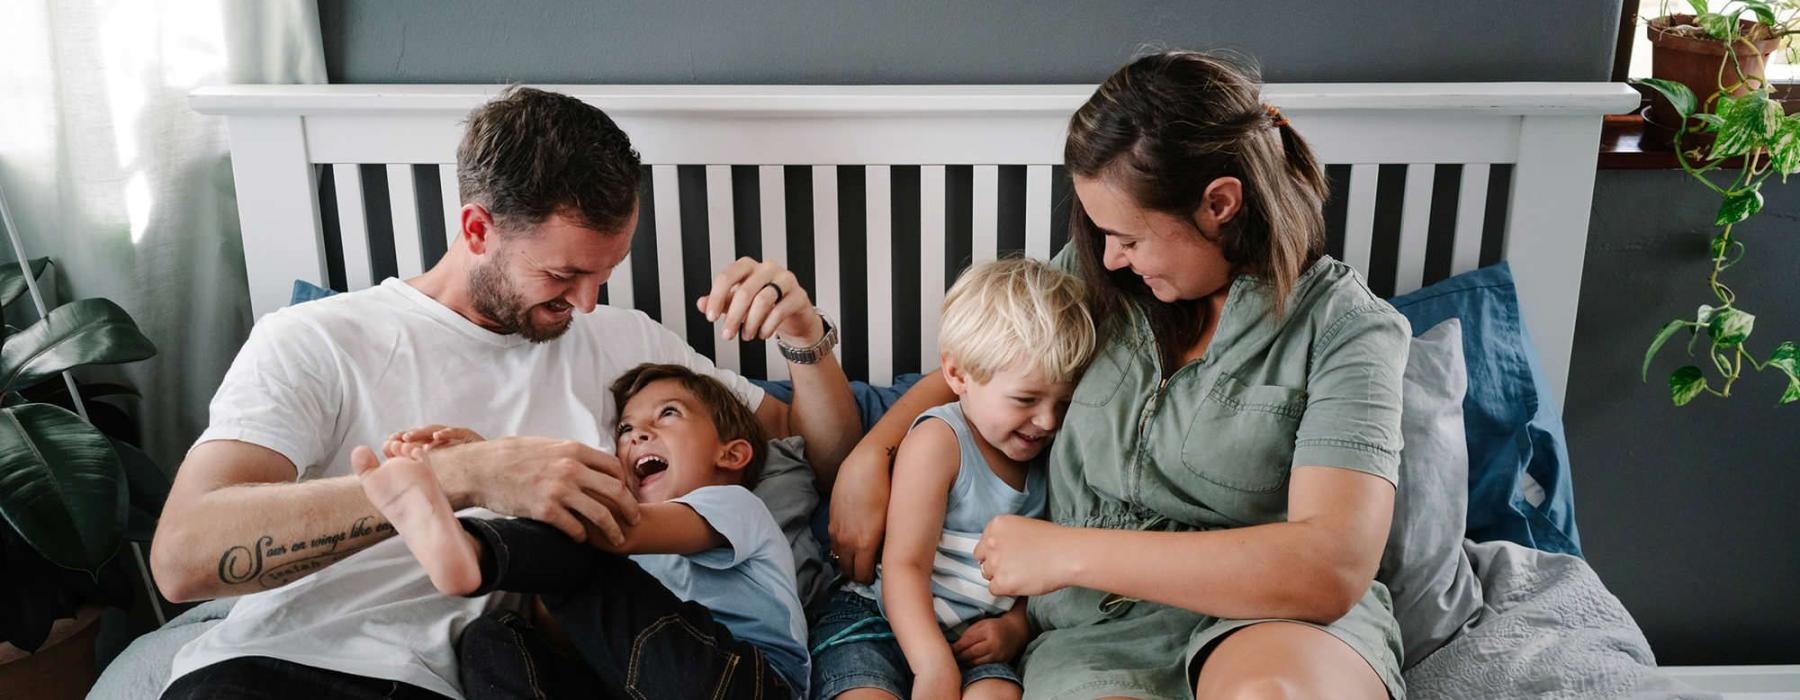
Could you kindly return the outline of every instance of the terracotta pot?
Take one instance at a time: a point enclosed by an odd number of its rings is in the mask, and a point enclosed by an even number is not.
[[[0,643],[0,700],[55,700],[84,698],[98,677],[94,645],[100,627],[97,622],[103,609],[97,606],[88,606],[78,611],[76,617],[56,621],[44,646],[29,655],[10,644]]]
[[[1727,60],[1728,49],[1724,43],[1703,35],[1697,37],[1684,35],[1678,27],[1695,26],[1695,15],[1670,15],[1651,20],[1645,29],[1652,44],[1652,77],[1681,82],[1693,91],[1704,111],[1709,101],[1718,91],[1721,63]],[[1748,20],[1740,20],[1740,32],[1753,40],[1748,43],[1735,41],[1729,49],[1747,74],[1761,74],[1771,53],[1779,47],[1780,41],[1767,26]],[[1653,94],[1650,120],[1659,126],[1672,130],[1678,127],[1679,117],[1671,104],[1659,94]],[[1743,95],[1749,89],[1740,87],[1732,95]]]

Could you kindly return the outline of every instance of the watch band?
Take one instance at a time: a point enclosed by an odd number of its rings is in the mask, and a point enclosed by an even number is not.
[[[790,345],[777,336],[776,343],[778,350],[787,361],[796,364],[815,364],[836,346],[839,339],[838,329],[823,311],[815,307],[814,311],[819,315],[824,331],[819,340],[809,346],[799,347]]]

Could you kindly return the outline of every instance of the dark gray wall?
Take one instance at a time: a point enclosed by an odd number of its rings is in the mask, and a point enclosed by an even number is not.
[[[1667,400],[1667,375],[1682,364],[1705,364],[1704,355],[1691,360],[1675,342],[1663,350],[1646,384],[1638,380],[1646,342],[1667,319],[1692,318],[1701,303],[1717,304],[1706,287],[1707,251],[1717,199],[1680,171],[1604,171],[1597,178],[1568,401],[1565,408],[1576,487],[1578,519],[1588,559],[1636,617],[1664,663],[1800,663],[1800,454],[1800,404],[1775,408],[1785,381],[1746,370],[1728,400],[1704,397],[1681,409]],[[1758,315],[1750,346],[1765,355],[1780,341],[1800,339],[1800,181],[1785,189],[1770,181],[1765,211],[1733,231],[1750,255],[1723,275],[1745,310]]]
[[[1145,45],[1235,49],[1258,58],[1270,82],[1602,80],[1609,76],[1618,0],[1556,0],[1320,3],[1286,0],[1255,3],[1015,1],[976,3],[848,3],[814,0],[718,4],[695,0],[633,3],[320,0],[328,72],[334,82],[808,83],[1094,83]],[[1704,399],[1682,411],[1669,406],[1660,383],[1640,384],[1635,373],[1645,344],[1665,319],[1689,313],[1705,300],[1703,251],[1714,201],[1676,172],[1601,172],[1598,177],[1570,394],[1565,412],[1575,470],[1579,518],[1590,561],[1640,622],[1663,663],[1800,663],[1800,551],[1793,542],[1800,533],[1800,407],[1772,408],[1780,386],[1762,376],[1745,379],[1729,402]],[[1767,211],[1742,232],[1755,257],[1729,273],[1751,312],[1759,313],[1757,347],[1771,348],[1774,335],[1800,340],[1800,225],[1800,189],[1771,191]],[[1677,364],[1674,350],[1657,368],[1663,373]]]
[[[332,82],[489,82],[515,80],[543,83],[1097,83],[1143,44],[1237,49],[1262,59],[1268,80],[1279,82],[1581,80],[1606,75],[1617,20],[1619,0],[1459,0],[1363,3],[1272,0],[1256,2],[1050,0],[866,2],[832,0],[579,2],[575,0],[447,1],[320,0],[320,11],[329,74]]]

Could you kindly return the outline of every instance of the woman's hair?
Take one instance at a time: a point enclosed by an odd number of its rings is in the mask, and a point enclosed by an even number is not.
[[[1322,207],[1329,194],[1329,183],[1310,148],[1277,110],[1261,101],[1259,80],[1254,70],[1204,52],[1170,51],[1143,56],[1113,73],[1071,119],[1064,157],[1070,175],[1104,180],[1125,192],[1137,205],[1191,221],[1210,182],[1225,176],[1242,181],[1243,204],[1215,239],[1235,274],[1249,275],[1270,287],[1276,314],[1282,313],[1296,278],[1322,254],[1324,225]],[[1077,199],[1071,206],[1071,230],[1079,271],[1092,288],[1098,318],[1123,318],[1132,301],[1147,314],[1165,357],[1176,355],[1196,343],[1204,324],[1196,322],[1204,308],[1198,299],[1171,304],[1158,303],[1139,277],[1124,270],[1109,275],[1102,263],[1105,239]]]
[[[1075,382],[1091,358],[1097,344],[1095,325],[1086,306],[1087,296],[1083,284],[1076,277],[1042,261],[1010,257],[978,265],[965,271],[946,294],[939,338],[940,351],[978,382],[987,382],[995,373],[1021,362],[1042,373],[1045,380],[1055,383]]]
[[[752,458],[741,471],[741,486],[752,489],[759,483],[766,460],[769,437],[754,412],[725,385],[712,376],[701,374],[683,365],[643,363],[629,370],[611,384],[610,388],[618,411],[623,412],[626,404],[635,396],[653,383],[664,380],[674,380],[699,403],[714,427],[722,444],[743,438],[752,446]]]

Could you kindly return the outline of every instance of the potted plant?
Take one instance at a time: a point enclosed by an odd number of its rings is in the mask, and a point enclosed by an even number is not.
[[[57,307],[26,328],[0,327],[0,462],[0,608],[0,687],[27,697],[85,693],[94,678],[92,641],[99,605],[128,606],[141,576],[135,557],[120,555],[126,541],[148,542],[168,486],[168,477],[134,446],[103,432],[69,407],[104,415],[98,395],[130,395],[130,389],[113,385],[76,385],[61,378],[65,372],[82,366],[130,362],[150,358],[157,351],[124,310],[104,299],[84,299]],[[0,309],[20,298],[28,285],[19,265],[10,263],[0,269]],[[29,264],[34,278],[48,264],[40,259]],[[72,386],[85,401],[77,402],[68,389]]]
[[[1756,317],[1744,308],[1735,290],[1723,283],[1722,274],[1744,258],[1748,248],[1734,234],[1734,227],[1758,213],[1764,204],[1761,189],[1771,177],[1800,173],[1800,114],[1787,115],[1781,102],[1770,94],[1763,43],[1792,34],[1800,13],[1800,0],[1727,0],[1717,13],[1708,10],[1706,0],[1689,0],[1696,15],[1658,18],[1650,24],[1654,41],[1658,25],[1698,27],[1697,31],[1683,31],[1690,40],[1714,45],[1709,64],[1711,80],[1697,88],[1673,79],[1655,78],[1638,81],[1664,98],[1673,115],[1675,154],[1681,169],[1720,198],[1714,224],[1718,228],[1706,248],[1710,271],[1707,280],[1713,298],[1700,305],[1694,318],[1671,319],[1657,332],[1646,352],[1641,372],[1644,382],[1657,352],[1680,331],[1688,331],[1690,356],[1704,334],[1708,362],[1685,365],[1673,371],[1668,381],[1671,399],[1677,405],[1686,405],[1702,393],[1728,398],[1744,367],[1780,375],[1786,382],[1777,404],[1800,402],[1800,351],[1792,341],[1778,343],[1762,355],[1749,342]]]
[[[1647,23],[1646,32],[1652,47],[1652,78],[1682,83],[1697,95],[1713,95],[1719,92],[1721,66],[1725,64],[1741,67],[1747,74],[1760,76],[1765,73],[1768,57],[1782,44],[1782,39],[1791,29],[1783,22],[1791,20],[1791,7],[1778,7],[1772,2],[1736,2],[1738,13],[1728,6],[1720,12],[1708,12],[1707,0],[1689,0],[1695,14],[1671,14],[1666,12]],[[1671,132],[1678,128],[1680,116],[1667,99],[1654,99],[1649,117],[1652,124]],[[1726,93],[1738,97],[1751,89],[1749,85],[1739,84]],[[1751,12],[1756,19],[1739,17],[1744,12]],[[1790,11],[1790,16],[1782,17],[1778,11]]]

